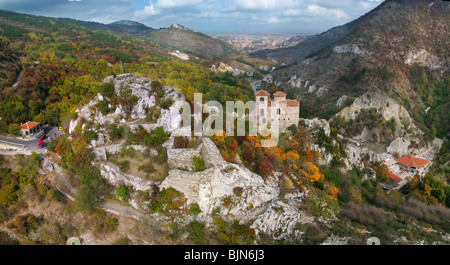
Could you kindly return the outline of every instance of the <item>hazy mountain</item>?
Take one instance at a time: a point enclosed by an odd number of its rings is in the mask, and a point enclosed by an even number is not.
[[[156,31],[151,32],[149,36],[150,39],[157,42],[174,47],[183,51],[213,57],[219,57],[237,55],[239,52],[229,44],[223,41],[212,38],[195,30],[193,30],[178,24],[173,24],[167,28],[162,28]]]
[[[214,39],[206,35],[178,24],[173,24],[167,28],[162,28],[157,30],[138,22],[127,20],[123,20],[107,24],[92,22],[81,21],[72,19],[63,19],[64,21],[93,29],[104,30],[130,37],[138,37],[147,39],[161,44],[164,46],[168,46],[187,52],[193,53],[199,55],[203,55],[211,57],[223,57],[238,54],[237,50],[230,45],[223,41]]]

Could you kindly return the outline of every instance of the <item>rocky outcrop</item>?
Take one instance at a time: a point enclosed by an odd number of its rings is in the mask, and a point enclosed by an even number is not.
[[[297,77],[297,75],[293,75],[287,83],[288,84],[293,87],[297,88],[301,88],[302,87],[302,83],[304,82],[302,79]]]
[[[127,120],[127,114],[124,110],[123,106],[117,104],[115,111],[106,115],[96,110],[95,106],[99,101],[104,99],[102,95],[98,94],[93,100],[86,105],[76,110],[78,118],[70,122],[69,131],[71,133],[82,119],[86,120],[90,120],[95,124],[103,125],[117,123],[132,125],[133,121],[145,119],[147,114],[146,110],[156,105],[156,101],[151,88],[152,79],[137,76],[129,74],[115,76],[110,76],[104,79],[104,83],[114,83],[115,93],[119,94],[121,89],[126,88],[131,89],[131,93],[139,98],[137,102],[132,108],[129,116],[132,120]],[[181,116],[179,112],[179,108],[184,100],[184,97],[182,93],[170,87],[164,86],[164,98],[172,98],[174,104],[167,109],[161,109],[159,118],[152,128],[159,126],[163,126],[165,130],[170,132],[178,128],[181,120]]]
[[[276,240],[285,240],[297,242],[301,240],[301,235],[305,232],[302,232],[296,228],[298,223],[305,224],[314,222],[314,218],[304,213],[299,215],[298,205],[299,205],[302,194],[298,193],[296,194],[285,194],[285,201],[275,200],[266,206],[264,210],[254,221],[251,226],[257,233],[262,232]]]
[[[130,174],[122,173],[117,166],[107,162],[103,162],[99,164],[100,168],[100,172],[103,177],[113,186],[117,186],[122,184],[131,186],[133,189],[143,191],[151,190],[151,188],[154,182],[143,179]]]
[[[345,95],[341,96],[338,100],[337,99],[336,106],[341,107],[348,101],[349,97]]]
[[[399,156],[403,156],[409,154],[409,147],[411,143],[411,141],[403,137],[398,137],[390,143],[391,144],[387,147],[386,151],[392,154],[398,154]]]
[[[181,52],[178,50],[174,51],[176,52],[171,52],[170,55],[172,55],[182,60],[189,60],[189,55],[186,54]]]
[[[413,120],[410,116],[408,112],[403,106],[399,104],[394,100],[386,95],[380,91],[376,90],[374,91],[370,91],[366,93],[360,97],[356,98],[350,106],[343,109],[338,113],[334,116],[339,116],[347,120],[354,120],[359,113],[361,109],[366,109],[375,108],[377,112],[381,114],[385,120],[395,119],[397,127],[396,130],[398,131],[400,130],[405,132],[410,131],[414,135],[423,135],[423,132],[415,125]]]
[[[261,176],[251,172],[245,167],[227,162],[223,159],[214,143],[208,138],[204,138],[199,150],[207,168],[205,171],[197,172],[192,172],[185,170],[175,169],[171,170],[165,180],[161,183],[160,188],[172,187],[184,193],[188,203],[198,203],[202,212],[201,216],[206,219],[216,208],[220,210],[220,214],[227,218],[237,217],[240,220],[249,220],[255,218],[257,214],[261,211],[264,204],[276,198],[279,194],[279,190],[277,186],[269,181],[264,181]],[[192,165],[192,160],[186,165],[185,167]]]
[[[223,62],[219,62],[217,65],[215,64],[211,66],[210,70],[217,73],[218,72],[229,72],[233,75],[236,76],[244,74],[251,75],[256,71],[253,67],[240,63],[233,61],[229,64],[227,64]]]
[[[327,120],[323,119],[316,118],[312,119],[300,119],[301,122],[305,122],[304,123],[309,132],[313,134],[317,133],[320,129],[323,129],[326,135],[329,136],[330,136],[330,126]]]
[[[359,55],[366,53],[357,46],[353,44],[344,44],[346,45],[336,46],[333,48],[333,52],[338,54],[351,53]]]
[[[426,67],[433,70],[438,69],[448,70],[449,69],[448,64],[448,62],[442,61],[439,60],[439,57],[428,52],[427,50],[423,49],[419,49],[417,50],[409,51],[406,55],[404,60],[405,64],[409,65],[418,64],[424,67]]]

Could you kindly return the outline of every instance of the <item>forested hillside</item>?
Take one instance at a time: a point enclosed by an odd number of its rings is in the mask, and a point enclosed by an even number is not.
[[[0,11],[1,53],[2,59],[0,67],[2,67],[0,105],[0,132],[8,132],[8,127],[32,120],[51,125],[67,125],[76,108],[86,103],[101,90],[102,81],[106,76],[130,72],[156,79],[162,83],[178,89],[187,95],[187,99],[192,99],[193,93],[196,89],[208,95],[205,99],[216,99],[223,102],[227,99],[251,99],[253,92],[248,84],[224,73],[215,74],[208,70],[212,62],[209,58],[183,62],[168,55],[173,49],[162,47],[154,42],[137,37],[126,37],[101,30],[95,30],[67,22],[63,20],[27,15],[6,11]]]

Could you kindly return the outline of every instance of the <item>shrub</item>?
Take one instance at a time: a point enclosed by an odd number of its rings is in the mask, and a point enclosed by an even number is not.
[[[6,184],[8,185],[4,185],[0,191],[0,205],[7,206],[15,202],[18,198],[17,194],[16,193],[16,186],[12,184]]]
[[[108,97],[112,97],[114,95],[115,89],[114,90],[114,85],[111,81],[111,83],[103,83],[101,87],[100,86],[100,91],[101,95]]]
[[[199,205],[196,203],[194,203],[190,205],[189,209],[192,214],[197,215],[202,212]]]
[[[203,224],[195,220],[193,220],[193,221],[189,223],[188,228],[187,230],[191,239],[197,244],[201,244],[205,239],[205,229]]]
[[[130,161],[128,160],[124,160],[119,163],[119,167],[120,171],[125,172],[129,170],[130,168]]]
[[[126,148],[128,147],[124,146],[121,149],[120,153],[120,157],[134,157],[134,154],[135,152],[137,150],[132,147]]]
[[[75,196],[75,208],[80,211],[88,213],[91,213],[94,209],[96,207],[100,204],[98,196],[92,188],[86,185],[83,185],[78,191]]]
[[[26,234],[33,230],[38,226],[39,222],[38,218],[31,214],[27,214],[25,215],[17,216],[14,220],[12,224],[12,228],[13,226],[19,233]]]
[[[126,200],[129,196],[129,191],[127,187],[123,185],[120,185],[116,190],[116,195],[122,200]]]
[[[177,211],[182,209],[180,208],[184,205],[185,199],[181,192],[173,188],[164,189],[160,191],[154,196],[152,195],[153,199],[149,205],[150,212],[154,213],[154,212],[162,214],[167,213],[174,210]]]
[[[169,109],[170,107],[171,106],[172,106],[174,102],[172,98],[167,98],[160,103],[160,107],[164,109]]]
[[[109,136],[112,141],[117,140],[123,137],[125,130],[126,129],[122,126],[117,126],[116,124],[112,124],[109,129]]]
[[[115,231],[119,223],[118,219],[114,218],[110,218],[112,219],[108,219],[105,223],[105,227],[107,231],[107,232],[111,232]]]
[[[309,245],[314,245],[318,244],[325,239],[327,235],[322,231],[318,225],[314,224],[307,224],[305,229],[305,233],[303,236],[304,240],[305,238],[305,243]]]
[[[350,201],[345,207],[340,210],[339,215],[345,217],[349,219],[357,222],[363,225],[369,226],[384,225],[387,221],[384,211],[376,207],[371,206],[363,207],[365,206],[360,206]]]
[[[95,105],[95,106],[98,110],[99,111],[104,115],[106,115],[112,110],[109,108],[109,104],[108,101],[103,100],[99,100]]]
[[[86,132],[85,130],[84,137],[85,139],[88,143],[92,141],[93,140],[98,140],[98,133],[94,131],[88,130]]]
[[[152,163],[149,163],[142,165],[138,167],[139,172],[140,171],[143,171],[147,173],[155,172],[156,170]]]
[[[114,241],[113,245],[131,245],[132,243],[130,239],[127,238],[129,237],[124,237],[120,238],[115,241]]]
[[[321,190],[315,190],[313,194],[309,195],[309,197],[305,204],[303,205],[305,210],[315,216],[319,216],[327,218],[331,218],[333,215],[337,215],[339,212],[339,206],[337,200],[331,199],[328,194]]]
[[[188,147],[189,139],[187,136],[175,136],[174,139],[173,147],[176,148],[186,148]]]
[[[19,126],[20,125],[14,124],[10,124],[8,127],[8,132],[12,135],[16,136],[19,132],[20,131]]]
[[[147,115],[145,119],[145,121],[152,123],[155,123],[159,118],[161,113],[157,105],[153,106],[149,109],[147,111]]]
[[[197,156],[195,156],[194,155],[193,160],[194,171],[202,171],[206,170],[205,162],[204,161],[201,157]]]
[[[243,192],[243,188],[241,187],[237,187],[239,186],[233,188],[233,193],[238,196],[240,196]]]
[[[266,177],[270,175],[271,174],[273,170],[273,166],[270,160],[267,156],[264,156],[258,166],[258,173],[262,176]]]
[[[145,145],[153,146],[157,146],[160,145],[169,139],[169,134],[166,132],[165,132],[163,127],[157,127],[152,131],[152,135],[150,136],[145,136],[143,141]]]
[[[253,244],[256,237],[254,230],[247,225],[243,224],[239,224],[239,221],[227,222],[222,219],[218,217],[214,217],[213,222],[217,230],[217,236],[220,241],[224,241],[226,244],[239,245],[246,245]]]

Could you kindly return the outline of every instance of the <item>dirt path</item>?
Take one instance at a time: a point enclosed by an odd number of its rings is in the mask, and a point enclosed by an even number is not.
[[[128,206],[121,205],[117,203],[108,202],[104,202],[101,208],[108,212],[119,215],[125,217],[132,218],[138,220],[142,219],[142,218],[146,217],[146,215],[132,207]]]

